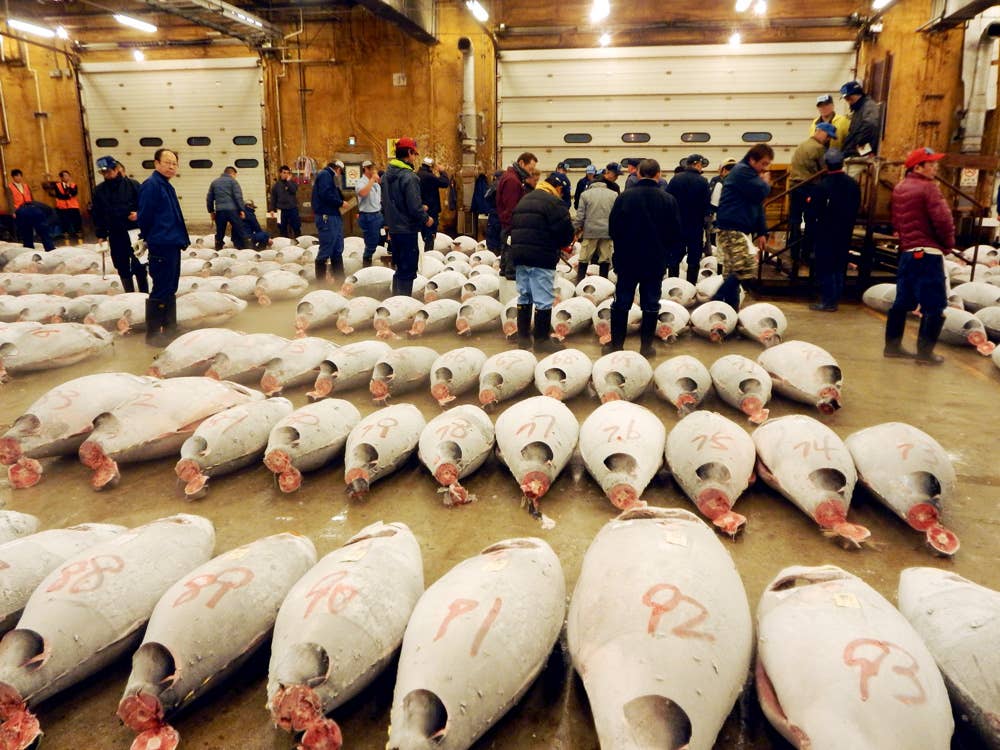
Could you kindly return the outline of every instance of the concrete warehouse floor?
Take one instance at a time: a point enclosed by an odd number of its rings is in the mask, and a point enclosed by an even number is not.
[[[1000,469],[996,449],[999,371],[971,348],[940,347],[948,362],[936,369],[881,358],[883,316],[848,304],[835,314],[813,313],[803,302],[780,302],[789,320],[788,339],[801,338],[823,346],[837,358],[845,373],[844,408],[825,421],[842,437],[877,422],[908,421],[933,435],[953,457],[958,473],[958,492],[944,510],[944,523],[960,537],[962,547],[953,560],[935,558],[924,549],[923,536],[859,491],[849,517],[871,529],[874,545],[859,551],[845,551],[823,536],[810,518],[759,483],[744,495],[736,509],[749,518],[747,532],[737,541],[723,540],[737,562],[753,611],[766,584],[785,566],[832,563],[860,576],[893,602],[900,570],[909,566],[939,566],[1000,590],[996,535],[1000,532]],[[132,526],[181,511],[203,514],[217,525],[217,553],[272,533],[293,530],[311,536],[321,556],[374,520],[406,522],[421,542],[427,585],[459,562],[499,539],[534,534],[548,540],[560,557],[571,593],[587,546],[615,511],[588,475],[575,482],[566,470],[542,501],[543,509],[558,525],[547,532],[520,506],[517,483],[495,459],[463,483],[480,501],[467,507],[444,508],[431,475],[415,461],[374,487],[366,503],[349,503],[344,494],[342,464],[307,475],[299,492],[283,496],[263,465],[212,481],[206,499],[186,503],[174,482],[174,459],[123,466],[120,486],[100,494],[89,489],[89,472],[73,457],[47,461],[43,482],[33,488],[14,492],[2,479],[0,497],[5,507],[38,515],[44,529],[100,520]],[[567,655],[559,650],[524,699],[474,746],[478,750],[494,748],[596,750],[597,743],[582,683],[572,674]],[[203,750],[292,748],[291,737],[271,727],[265,704],[267,650],[175,721],[185,748]],[[38,707],[47,750],[128,747],[132,738],[114,716],[130,666],[126,659]],[[113,355],[57,370],[17,376],[0,390],[0,425],[9,424],[49,388],[77,376],[100,371],[144,372],[154,353],[137,334],[117,341]],[[371,750],[385,747],[394,676],[392,668],[356,700],[335,712],[348,748]],[[715,748],[787,748],[764,720],[750,691],[721,733]],[[263,308],[254,303],[229,324],[235,329],[293,335],[294,300]],[[726,352],[757,356],[759,345],[739,338],[718,346],[690,336],[671,347],[663,346],[653,365],[674,354],[691,353],[707,365]],[[416,342],[444,351],[462,345],[479,346],[491,355],[508,347],[499,332],[462,340],[455,334],[433,335]],[[654,480],[643,497],[652,504],[695,509],[670,481]],[[640,401],[672,427],[678,419],[674,409],[649,392]],[[426,390],[399,398],[417,404],[429,419],[440,410]],[[770,405],[772,416],[816,411],[776,396]],[[598,405],[597,399],[581,395],[568,404],[581,421]],[[597,339],[589,332],[567,342],[597,358]],[[741,416],[712,395],[704,405],[750,427]],[[346,393],[365,415],[375,409],[365,389]],[[344,337],[331,328],[317,331],[340,344],[372,335],[371,330]],[[306,404],[306,386],[285,394],[298,406]],[[975,741],[956,739],[954,748],[977,748]],[[475,394],[465,394],[457,403],[474,402]]]

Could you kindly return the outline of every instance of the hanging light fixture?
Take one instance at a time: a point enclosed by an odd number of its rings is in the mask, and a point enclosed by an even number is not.
[[[114,14],[114,18],[119,24],[141,31],[148,33],[153,33],[157,31],[157,27],[150,23],[121,14]]]
[[[6,24],[10,27],[26,33],[45,38],[52,38],[56,36],[56,32],[48,28],[44,27],[28,22],[15,19],[8,19]]]
[[[466,6],[479,23],[485,23],[489,20],[489,16],[488,12],[482,4],[477,0],[467,0]]]
[[[735,7],[736,12],[743,13],[750,9],[750,8],[754,0],[736,0]]]
[[[598,42],[601,47],[605,47],[609,46],[611,42],[611,38],[609,33],[605,32],[599,37]]]
[[[732,46],[740,46],[742,42],[741,33],[735,30],[729,38],[728,43]]]
[[[65,40],[69,40],[69,35],[68,31],[61,25],[56,27],[55,32],[56,36],[60,39]]]
[[[132,52],[134,60],[137,62],[142,62],[146,59],[144,53],[141,49],[135,48]]]
[[[767,4],[766,0],[757,0],[753,7],[753,12],[755,16],[761,17],[765,16],[767,12]]]
[[[610,4],[609,0],[594,0],[590,13],[590,21],[594,24],[598,23],[606,19],[610,14]]]

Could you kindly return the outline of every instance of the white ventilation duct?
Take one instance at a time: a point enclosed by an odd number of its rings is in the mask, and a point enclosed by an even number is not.
[[[987,112],[996,109],[998,80],[997,75],[997,66],[992,64],[997,55],[998,38],[1000,34],[1000,9],[993,8],[968,21],[965,37],[962,71],[965,95],[961,153],[980,153]]]
[[[472,41],[466,37],[461,37],[458,41],[458,47],[463,57],[463,80],[462,105],[459,121],[459,132],[461,140],[461,161],[460,176],[462,187],[462,210],[466,213],[470,211],[475,182],[477,175],[477,155],[476,151],[479,138],[479,129],[478,116],[476,108],[474,51]]]

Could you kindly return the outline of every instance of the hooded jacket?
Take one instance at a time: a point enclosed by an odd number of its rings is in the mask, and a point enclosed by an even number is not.
[[[919,247],[933,247],[949,253],[955,246],[955,231],[952,213],[940,191],[932,179],[911,171],[893,190],[891,201],[891,213],[893,226],[899,236],[899,247],[902,252]]]
[[[510,257],[513,265],[554,269],[558,262],[561,250],[572,242],[574,233],[568,210],[563,203],[558,189],[546,181],[539,183],[538,188],[530,192],[520,200],[513,212],[510,234]]]
[[[398,159],[391,159],[383,180],[383,213],[387,229],[391,233],[417,233],[426,226],[429,215],[423,207],[419,179],[411,165]]]
[[[745,156],[730,172],[724,182],[717,213],[716,225],[719,230],[733,230],[755,235],[763,235],[768,232],[762,202],[770,193],[771,187],[756,171]]]

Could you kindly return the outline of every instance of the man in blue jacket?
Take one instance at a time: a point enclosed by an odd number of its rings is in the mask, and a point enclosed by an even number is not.
[[[771,191],[769,168],[774,156],[773,149],[766,144],[757,144],[750,149],[745,156],[732,170],[724,182],[716,219],[718,248],[721,256],[725,279],[714,298],[730,304],[735,311],[739,309],[741,282],[752,280],[756,274],[758,254],[766,245],[768,231],[762,203]]]
[[[420,180],[413,168],[419,155],[416,142],[412,138],[404,137],[397,141],[394,158],[390,162],[384,178],[383,209],[387,229],[391,236],[396,270],[393,279],[393,295],[411,296],[419,260],[418,238],[422,228],[433,226],[434,219],[429,216],[421,199]]]
[[[215,250],[222,250],[227,224],[231,227],[231,236],[234,246],[239,249],[244,249],[248,243],[243,224],[245,218],[243,193],[236,178],[237,170],[232,166],[227,166],[222,174],[211,183],[206,196],[207,209],[216,227],[215,240]]]
[[[190,243],[180,205],[170,179],[176,175],[178,166],[178,154],[167,148],[160,148],[154,154],[154,172],[139,187],[137,219],[139,227],[147,244],[152,288],[146,304],[146,342],[154,346],[166,346],[176,331],[176,294],[180,273],[181,250]]]
[[[311,200],[319,237],[319,248],[315,263],[316,282],[321,283],[327,278],[327,261],[330,261],[330,273],[332,277],[337,278],[343,275],[343,260],[344,240],[343,223],[340,211],[344,201],[340,186],[344,165],[342,161],[333,159],[317,175],[314,182]]]
[[[711,193],[708,182],[702,175],[703,170],[709,163],[708,159],[699,154],[691,154],[685,161],[685,169],[673,176],[668,185],[668,191],[676,199],[680,214],[683,242],[686,252],[687,264],[686,279],[693,284],[697,283],[700,263],[705,244],[705,233],[706,219],[711,213]],[[679,271],[679,265],[668,267],[668,272],[675,276]]]

